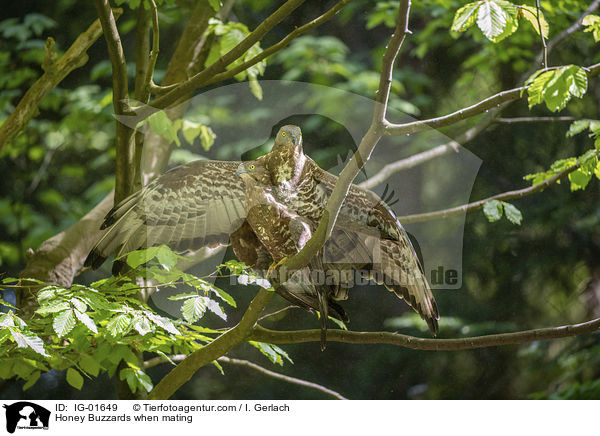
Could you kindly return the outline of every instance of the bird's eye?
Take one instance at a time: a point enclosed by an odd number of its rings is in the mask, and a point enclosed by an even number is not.
[[[249,170],[254,170],[255,169],[255,165],[253,164],[252,165],[251,164],[249,168],[251,169]]]
[[[286,132],[282,132],[281,135],[281,136],[285,137],[286,136]]]

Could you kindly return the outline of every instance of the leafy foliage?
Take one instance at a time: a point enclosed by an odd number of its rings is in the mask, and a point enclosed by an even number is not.
[[[489,222],[494,222],[500,220],[503,214],[512,223],[517,225],[521,225],[522,219],[522,214],[515,206],[510,203],[502,201],[496,200],[492,200],[484,203],[483,211],[485,215]]]
[[[548,71],[541,70],[535,73],[526,81],[526,85],[530,85],[527,90],[528,94],[528,100],[530,108],[542,102],[544,102],[549,110],[553,112],[564,109],[569,101],[572,97],[582,98],[586,92],[588,83],[585,71],[580,67],[573,65],[558,67],[560,68]]]
[[[595,42],[600,42],[600,16],[590,14],[583,18],[582,24],[585,28],[584,32],[588,32],[592,33]]]
[[[547,39],[549,27],[541,10],[539,16],[540,23],[538,25],[538,11],[533,7],[525,5],[516,5],[508,1],[500,0],[483,0],[470,3],[460,8],[456,13],[452,24],[451,31],[457,33],[463,32],[476,23],[486,38],[495,43],[499,42],[514,33],[517,29],[519,25],[519,18],[523,18],[532,25],[535,31],[540,35],[540,26],[543,37]]]

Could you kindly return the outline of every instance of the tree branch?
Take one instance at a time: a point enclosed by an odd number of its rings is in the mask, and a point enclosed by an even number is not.
[[[343,202],[353,181],[370,156],[384,132],[384,127],[387,123],[385,119],[394,63],[407,33],[409,33],[408,26],[408,17],[410,9],[411,0],[400,0],[399,13],[395,30],[383,55],[382,68],[371,125],[362,139],[357,150],[340,174],[317,228],[313,235],[298,254],[290,258],[277,269],[278,273],[285,272],[284,277],[305,266],[331,235],[333,229]]]
[[[573,121],[580,120],[580,118],[573,117],[567,116],[561,116],[557,117],[518,117],[504,118],[500,117],[493,120],[494,123],[509,124],[521,123],[536,122],[550,122],[569,121]]]
[[[492,196],[485,199],[464,205],[442,210],[427,213],[410,215],[398,218],[403,223],[409,223],[426,221],[436,219],[440,219],[465,213],[474,210],[482,208],[488,202],[494,200],[509,200],[517,198],[521,198],[541,191],[579,168],[580,164],[578,163],[558,173],[546,180],[538,184],[523,189],[510,191]]]
[[[150,114],[153,108],[164,109],[184,96],[201,86],[216,74],[222,71],[230,64],[240,57],[274,27],[301,5],[306,0],[288,0],[272,14],[268,17],[253,31],[243,40],[228,52],[212,64],[191,78],[179,84],[177,87],[154,100],[151,107],[134,108],[135,114],[143,117]]]
[[[431,128],[435,129],[451,125],[463,120],[483,113],[498,106],[503,103],[519,99],[526,95],[528,86],[525,86],[500,92],[473,105],[459,110],[444,116],[430,119],[401,124],[395,124],[387,123],[385,127],[385,133],[393,135],[406,135],[422,131]],[[600,74],[600,63],[584,68],[589,78]]]
[[[445,144],[440,145],[430,149],[386,165],[372,177],[357,185],[364,189],[370,189],[382,183],[394,174],[417,166],[435,158],[453,152],[457,152],[460,146],[472,140],[489,126],[494,119],[492,116],[487,119],[478,123],[459,136]]]
[[[202,348],[193,352],[188,356],[162,379],[149,394],[148,399],[168,399],[185,383],[191,378],[198,369],[224,355],[235,346],[246,340],[252,329],[257,321],[260,314],[273,295],[273,292],[265,289],[260,289],[258,293],[252,301],[238,324],[218,337],[214,340]]]
[[[223,81],[232,78],[237,74],[247,69],[277,52],[289,45],[293,40],[310,30],[320,25],[329,20],[336,14],[346,5],[353,0],[342,0],[337,3],[329,10],[317,18],[297,28],[277,43],[262,51],[260,54],[230,70],[217,74],[202,85],[208,85]]]
[[[84,65],[88,59],[86,52],[91,46],[102,34],[102,28],[99,20],[95,20],[89,28],[78,37],[64,54],[57,60],[44,66],[45,70],[44,74],[29,88],[7,120],[0,127],[0,149],[12,139],[36,114],[39,102],[72,71]],[[122,13],[122,9],[116,9],[114,12],[116,20]],[[53,40],[49,39],[46,46],[51,50],[53,49]]]
[[[600,7],[600,0],[594,0],[590,5],[578,19],[576,22],[553,38],[553,39],[548,41],[546,45],[546,53],[548,53],[552,50],[555,45],[559,43],[567,37],[574,33],[582,26],[582,22],[585,17]],[[537,65],[541,63],[544,57],[544,51],[542,50],[536,58],[535,63]]]
[[[281,381],[314,389],[327,395],[340,400],[347,400],[347,398],[336,392],[319,384],[293,377],[284,375],[267,369],[252,362],[245,360],[230,358],[223,356],[218,359],[219,362],[242,366],[250,368],[263,374]]]
[[[249,361],[222,356],[217,359],[217,361],[234,365],[243,366],[257,371],[265,375],[288,383],[302,386],[314,389],[334,398],[341,400],[348,400],[346,398],[337,392],[319,384],[293,377],[284,375],[267,369],[255,363]],[[144,370],[170,361],[175,362],[179,362],[185,359],[188,355],[182,354],[171,355],[168,360],[161,356],[154,357],[144,362]]]
[[[541,340],[571,337],[600,331],[600,318],[578,324],[536,329],[517,332],[453,339],[433,339],[416,337],[402,334],[387,332],[357,332],[334,329],[328,331],[327,341],[361,344],[389,344],[417,350],[454,351],[506,345],[514,345]],[[249,339],[276,344],[285,344],[311,342],[320,342],[320,330],[280,331],[270,330],[257,325],[252,335]]]
[[[112,67],[113,89],[113,106],[116,115],[122,115],[128,112],[130,108],[129,104],[128,85],[126,63],[118,30],[108,0],[94,0],[104,34]],[[119,202],[132,192],[134,184],[135,167],[134,148],[132,142],[133,130],[116,119],[116,155],[115,188],[115,203]]]

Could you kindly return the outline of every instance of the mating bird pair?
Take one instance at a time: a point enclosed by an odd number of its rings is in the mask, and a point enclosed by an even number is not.
[[[86,259],[85,265],[96,269],[113,253],[120,255],[138,249],[167,243],[175,252],[195,251],[201,248],[231,245],[237,257],[260,274],[266,275],[270,267],[296,254],[310,238],[322,216],[338,177],[323,170],[303,152],[301,129],[289,124],[278,131],[272,151],[254,161],[243,162],[225,161],[198,161],[177,167],[156,178],[142,189],[119,203],[107,215],[100,229],[108,229]],[[437,334],[439,315],[435,301],[408,236],[394,214],[376,194],[352,185],[343,204],[331,237],[308,265],[279,286],[276,291],[287,300],[304,308],[318,310],[321,318],[321,349],[325,348],[328,315],[347,323],[348,317],[337,301],[346,299],[352,283],[352,272],[360,271],[405,300],[427,323],[433,334]],[[328,281],[315,280],[317,271]]]

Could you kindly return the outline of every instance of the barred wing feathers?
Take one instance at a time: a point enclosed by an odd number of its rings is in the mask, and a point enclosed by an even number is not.
[[[165,243],[177,252],[193,251],[205,246],[228,245],[230,234],[241,226],[246,216],[246,209],[244,191],[234,174],[240,162],[197,161],[173,169],[156,178],[141,190],[120,202],[106,216],[100,229],[108,229],[96,245],[86,260],[85,265],[95,268],[101,265],[108,256],[115,252],[119,255],[138,249]]]

